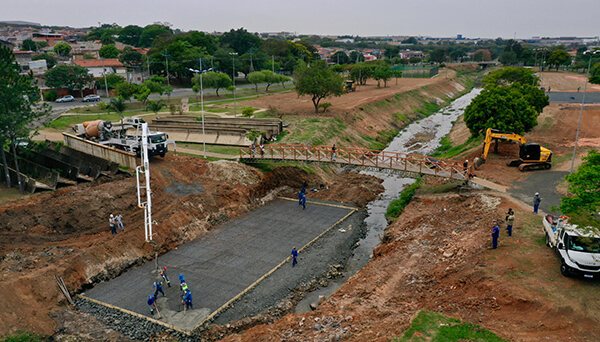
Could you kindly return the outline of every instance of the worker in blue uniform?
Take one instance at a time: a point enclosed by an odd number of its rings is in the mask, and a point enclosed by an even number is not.
[[[496,220],[493,221],[492,236],[492,248],[495,249],[497,248],[499,235],[500,231],[498,224]]]

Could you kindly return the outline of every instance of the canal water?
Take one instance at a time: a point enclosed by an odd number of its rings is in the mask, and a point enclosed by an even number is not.
[[[404,188],[408,185],[412,184],[415,180],[411,178],[403,178],[381,171],[370,170],[362,172],[383,179],[384,192],[378,198],[367,205],[368,214],[364,223],[369,228],[365,238],[361,239],[346,267],[345,276],[334,281],[328,286],[309,293],[296,307],[296,313],[311,311],[309,305],[318,301],[319,296],[329,296],[341,287],[346,280],[355,274],[371,260],[373,251],[380,243],[387,225],[385,213],[391,201],[397,199]],[[463,114],[466,107],[482,90],[477,88],[455,100],[451,104],[432,115],[411,124],[398,134],[384,151],[389,151],[425,155],[431,154],[440,144],[441,139],[451,131],[454,122]]]

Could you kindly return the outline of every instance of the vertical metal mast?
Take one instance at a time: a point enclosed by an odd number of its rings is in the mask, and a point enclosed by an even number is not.
[[[153,232],[152,231],[151,190],[150,183],[150,174],[148,154],[148,123],[142,123],[142,146],[141,157],[142,165],[137,167],[136,168],[137,181],[138,199],[138,206],[144,209],[145,218],[144,222],[145,228],[145,238],[147,242],[152,241]],[[145,198],[143,198],[142,189],[146,190]],[[139,177],[142,173],[144,177]]]

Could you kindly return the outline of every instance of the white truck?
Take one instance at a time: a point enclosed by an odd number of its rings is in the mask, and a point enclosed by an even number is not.
[[[554,248],[560,258],[561,262],[560,270],[562,275],[567,276],[582,276],[588,278],[595,278],[600,277],[600,235],[591,232],[589,229],[583,229],[575,225],[568,223],[568,218],[547,215],[542,219],[546,243],[549,247]]]

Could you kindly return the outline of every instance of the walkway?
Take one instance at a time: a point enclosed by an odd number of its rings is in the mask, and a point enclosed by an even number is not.
[[[468,174],[472,172],[471,167],[466,168],[455,161],[405,153],[372,150],[359,148],[336,148],[335,157],[331,146],[293,145],[270,145],[265,145],[261,154],[259,145],[255,146],[254,151],[250,148],[240,149],[240,160],[245,160],[249,162],[254,162],[260,160],[283,160],[306,161],[329,162],[341,164],[347,164],[398,170],[404,173],[408,177],[419,177],[424,175],[433,176],[441,179],[466,181]]]
[[[355,211],[352,207],[308,202],[305,210],[294,200],[277,199],[272,202],[244,216],[221,225],[195,240],[159,257],[159,267],[167,266],[169,276],[173,286],[169,288],[165,286],[166,298],[159,294],[158,305],[163,318],[158,321],[189,331],[227,306],[228,303],[244,293],[265,277],[288,261],[292,247],[302,248],[310,244],[332,227]],[[99,284],[85,293],[86,297],[140,314],[150,318],[149,307],[146,302],[153,290],[152,285],[155,280],[160,280],[153,261],[142,266],[134,268],[108,282]],[[186,312],[180,311],[179,302],[179,281],[177,277],[180,273],[184,275],[194,298],[194,309]]]

